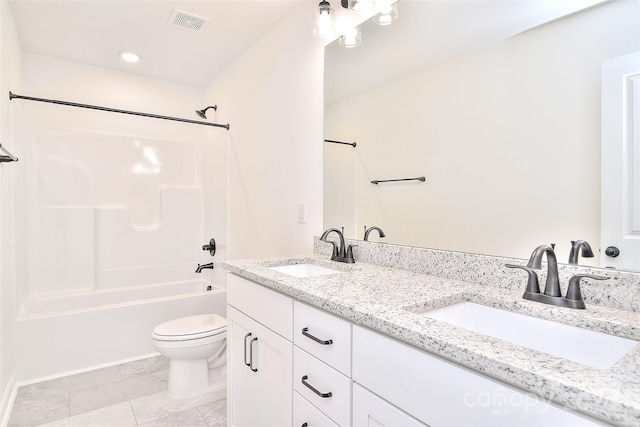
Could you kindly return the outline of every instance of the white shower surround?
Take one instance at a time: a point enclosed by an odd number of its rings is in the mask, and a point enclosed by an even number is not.
[[[203,227],[205,214],[203,184],[197,165],[199,146],[198,142],[63,128],[22,126],[20,135],[33,144],[25,158],[23,183],[28,197],[24,200],[28,274],[24,286],[18,293],[16,322],[18,382],[25,383],[156,354],[149,335],[156,325],[183,316],[214,313],[225,316],[226,291],[223,287],[204,280],[216,276],[210,269],[195,275],[196,264],[215,260],[200,247],[207,241]]]
[[[226,146],[212,139],[226,132],[187,124],[19,100],[12,104],[14,139],[21,151],[21,169],[15,169],[17,282],[13,331],[16,381],[22,384],[157,354],[149,337],[155,325],[178,317],[214,313],[225,316],[226,291],[217,269],[195,274],[196,264],[222,260],[226,255],[225,169],[218,167]],[[104,85],[88,91],[67,85],[41,86],[34,80],[16,92],[33,95],[184,117],[203,102],[201,96],[191,88],[29,55],[25,63],[35,62],[53,72],[64,70],[69,81],[102,81]],[[200,247],[215,236],[219,250],[214,259]]]

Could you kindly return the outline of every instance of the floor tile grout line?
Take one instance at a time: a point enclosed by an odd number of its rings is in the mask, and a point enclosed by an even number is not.
[[[209,427],[209,423],[207,421],[205,417],[200,409],[201,405],[195,408],[198,412],[205,423],[208,427]]]
[[[138,426],[140,425],[137,419],[137,417],[133,408],[133,406],[131,400],[128,401],[128,402],[132,412],[136,426]]]

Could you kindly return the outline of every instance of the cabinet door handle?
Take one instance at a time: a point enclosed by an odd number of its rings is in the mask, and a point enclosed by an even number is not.
[[[302,424],[301,427],[308,427],[308,423],[306,422]]]
[[[311,385],[307,382],[308,376],[304,375],[301,380],[303,385],[304,385],[317,395],[320,397],[324,398],[328,398],[332,396],[332,392],[323,393],[318,390]]]
[[[302,329],[302,334],[307,337],[318,343],[322,345],[330,345],[334,342],[333,341],[332,339],[327,340],[323,340],[316,337],[308,332],[309,329],[310,328],[306,327]]]
[[[249,345],[250,361],[249,365],[248,365],[253,372],[257,372],[259,370],[258,369],[253,367],[253,343],[259,339],[256,337],[255,337],[250,341]]]
[[[253,335],[250,332],[246,334],[244,338],[244,363],[245,365],[250,367],[251,362],[247,362],[247,338],[248,338]]]

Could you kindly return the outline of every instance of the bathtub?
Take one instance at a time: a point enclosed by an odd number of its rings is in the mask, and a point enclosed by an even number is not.
[[[151,343],[150,335],[153,328],[160,323],[176,318],[195,314],[216,313],[226,317],[226,289],[201,279],[160,284],[101,290],[44,295],[26,298],[19,308],[16,323],[16,350],[13,354],[20,355],[15,360],[17,380],[22,383],[73,373],[157,354]]]

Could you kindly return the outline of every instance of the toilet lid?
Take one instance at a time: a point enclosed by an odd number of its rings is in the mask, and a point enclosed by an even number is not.
[[[226,320],[222,317],[216,314],[207,314],[203,315],[197,315],[179,318],[161,324],[155,327],[152,334],[160,338],[171,339],[192,339],[204,337],[221,333],[226,331]]]

